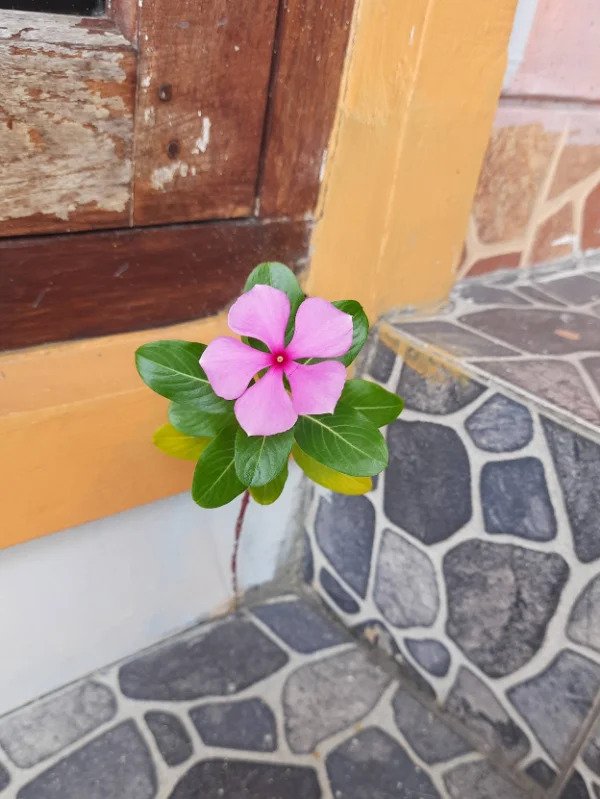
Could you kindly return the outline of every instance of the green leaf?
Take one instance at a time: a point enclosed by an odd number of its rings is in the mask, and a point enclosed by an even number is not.
[[[149,343],[141,346],[136,352],[136,367],[143,381],[158,394],[176,402],[193,406],[204,411],[214,413],[224,413],[232,404],[216,396],[210,385],[208,379],[199,364],[199,358],[206,348],[204,344],[175,340],[163,340]]]
[[[288,475],[288,467],[286,463],[278,475],[266,485],[258,487],[250,487],[249,490],[252,497],[255,501],[262,505],[270,505],[278,499],[284,488]]]
[[[235,425],[229,425],[221,431],[218,435],[208,446],[202,454],[195,468],[192,486],[192,497],[197,504],[205,508],[215,508],[229,503],[245,490],[245,486],[238,479],[235,469],[235,437],[237,429]]]
[[[211,441],[211,437],[198,437],[186,435],[178,430],[170,424],[165,424],[154,433],[153,442],[161,451],[168,455],[181,459],[197,461],[202,453]]]
[[[397,418],[403,409],[403,401],[400,397],[377,384],[363,379],[353,379],[346,382],[341,396],[340,402],[360,412],[378,427],[389,424]]]
[[[369,329],[369,324],[368,319],[360,303],[354,300],[341,300],[331,303],[337,308],[352,316],[353,322],[353,337],[350,349],[346,355],[339,359],[346,366],[353,362],[363,347],[367,337]]]
[[[294,318],[296,310],[304,298],[304,294],[294,274],[288,267],[281,263],[277,262],[265,262],[256,266],[250,274],[244,286],[245,293],[258,284],[268,285],[283,291],[288,295],[291,303],[291,319]]]
[[[213,414],[198,409],[192,406],[175,403],[170,403],[168,411],[168,418],[172,425],[178,430],[188,435],[195,436],[204,436],[215,437],[224,426],[233,420],[233,410],[232,406],[226,413]]]
[[[379,473],[386,467],[388,460],[387,446],[381,433],[359,412],[345,407],[337,407],[334,414],[310,415],[300,417],[295,427],[295,438],[300,447],[309,455],[319,462],[332,469],[353,476],[371,476]]]
[[[248,436],[240,427],[237,432],[235,443],[235,466],[238,477],[245,485],[255,487],[264,486],[276,477],[287,462],[289,457],[294,438],[293,429],[280,434],[268,436]]]
[[[332,469],[320,463],[303,451],[298,445],[294,444],[292,451],[294,459],[306,476],[316,483],[328,489],[341,494],[352,495],[360,495],[372,490],[372,477],[359,477],[347,475]]]

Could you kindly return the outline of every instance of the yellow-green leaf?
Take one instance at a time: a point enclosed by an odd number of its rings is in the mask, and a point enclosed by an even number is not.
[[[154,433],[153,440],[154,444],[164,453],[177,458],[196,461],[211,441],[211,437],[197,437],[186,435],[178,430],[170,424],[165,424]]]
[[[303,451],[298,445],[294,444],[292,451],[293,458],[307,476],[316,483],[326,488],[341,494],[352,495],[358,495],[366,493],[372,488],[372,479],[368,477],[361,477],[349,476],[323,465]]]
[[[282,492],[288,476],[288,467],[286,463],[280,473],[267,484],[259,487],[249,487],[250,494],[255,501],[262,505],[270,505],[278,499]]]

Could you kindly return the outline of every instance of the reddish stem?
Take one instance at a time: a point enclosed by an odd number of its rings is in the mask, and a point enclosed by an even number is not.
[[[234,542],[231,560],[231,567],[232,585],[234,597],[234,604],[237,605],[239,593],[239,589],[237,568],[238,554],[240,541],[244,520],[250,498],[250,494],[247,489],[243,494],[239,511],[235,526],[235,531]]]

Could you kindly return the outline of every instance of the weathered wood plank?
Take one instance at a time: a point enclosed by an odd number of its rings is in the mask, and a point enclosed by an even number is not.
[[[111,28],[110,19],[86,20],[58,15],[2,12],[0,16],[0,73],[3,79],[0,100],[0,236],[128,224],[129,219],[132,169],[133,113],[136,65],[135,53],[123,36]]]
[[[259,214],[265,216],[283,214],[294,216],[313,213],[327,155],[327,145],[334,117],[354,4],[354,0],[283,0],[276,49],[276,68],[270,94],[269,116],[259,195]]]
[[[112,19],[119,30],[130,42],[137,43],[138,4],[137,0],[107,0],[106,6],[108,16]]]
[[[248,215],[253,208],[277,10],[276,0],[147,0],[141,7],[139,40],[140,50],[140,76],[135,138],[136,152],[134,224],[143,224]]]
[[[238,294],[249,271],[257,262],[270,259],[285,261],[295,268],[303,267],[308,255],[310,224],[305,222],[244,220],[227,221],[141,229],[20,238],[0,241],[0,349],[10,349],[48,342],[128,331],[179,322],[212,314],[222,309]]]

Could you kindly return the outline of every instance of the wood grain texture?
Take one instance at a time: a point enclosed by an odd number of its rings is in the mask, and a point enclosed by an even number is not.
[[[190,225],[78,234],[71,236],[43,236],[0,241],[0,349],[10,349],[48,342],[115,333],[180,322],[213,314],[222,309],[238,294],[249,271],[258,262],[271,259],[284,261],[294,268],[300,268],[306,263],[311,226],[306,222],[241,220]]]
[[[277,11],[277,0],[145,0],[141,9],[139,39],[140,50],[139,87],[135,137],[136,147],[134,224],[146,224],[248,215],[253,208]]]
[[[131,43],[137,43],[138,4],[137,0],[107,0],[106,7],[108,16],[113,20],[117,28],[127,39]]]
[[[135,84],[135,53],[121,34],[111,28],[112,21],[104,19],[90,20],[51,14],[34,14],[0,11],[0,73],[3,79],[0,100],[0,236],[126,224],[129,219],[132,165],[133,111]]]
[[[263,216],[282,214],[293,216],[312,214],[316,204],[327,155],[327,146],[334,118],[353,9],[355,0],[282,0],[276,51],[276,67],[270,93],[269,115],[259,195],[259,214]]]

